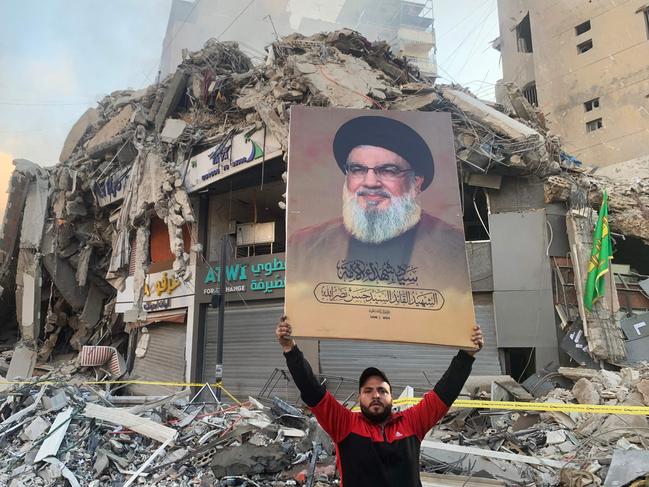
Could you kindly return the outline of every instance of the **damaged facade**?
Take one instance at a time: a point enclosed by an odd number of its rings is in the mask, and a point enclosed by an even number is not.
[[[0,248],[3,310],[15,311],[15,327],[20,339],[6,368],[7,380],[39,376],[56,355],[79,351],[78,364],[102,379],[133,381],[84,398],[82,415],[130,428],[129,418],[97,408],[115,406],[124,392],[142,398],[177,394],[183,383],[205,384],[220,381],[235,398],[251,396],[270,403],[275,395],[293,404],[298,398],[273,334],[284,305],[286,163],[290,107],[295,104],[388,110],[446,111],[452,115],[469,265],[477,321],[485,332],[486,344],[473,369],[481,375],[500,378],[500,390],[491,379],[466,388],[470,396],[530,401],[535,397],[582,403],[575,391],[552,392],[557,385],[572,389],[569,379],[589,378],[596,393],[623,405],[629,394],[643,395],[634,381],[624,383],[624,374],[645,378],[646,369],[626,368],[630,373],[598,372],[582,377],[558,366],[621,367],[649,359],[649,330],[636,324],[649,309],[646,286],[648,176],[621,165],[600,176],[575,166],[557,138],[548,133],[541,113],[516,90],[509,92],[509,108],[480,101],[461,87],[425,84],[418,68],[392,55],[386,42],[371,43],[352,30],[306,36],[293,34],[270,44],[265,62],[256,67],[235,43],[209,40],[203,49],[187,55],[176,71],[162,82],[139,91],[116,91],[80,117],[66,140],[59,165],[46,169],[17,159]],[[419,394],[443,373],[455,351],[438,347],[360,342],[302,340],[300,347],[340,401],[354,395],[358,370],[378,357],[397,390],[410,386]],[[580,305],[595,216],[604,188],[610,195],[610,223],[618,250],[614,262],[621,264],[609,285],[612,292],[589,313]],[[213,435],[259,447],[272,442],[233,427],[224,404],[216,405],[213,420],[187,448],[198,455]],[[7,433],[26,397],[50,395],[36,377],[29,385],[11,389],[18,398],[0,425],[0,434]],[[190,429],[201,409],[169,402],[159,412]],[[532,440],[524,439],[521,452],[534,453],[539,446],[575,442],[556,433],[552,442],[541,426]],[[217,477],[281,472],[285,466],[275,464],[267,471],[255,462],[239,471],[214,471]],[[531,482],[556,477],[560,469],[549,460],[541,476],[512,469],[511,477],[530,475]],[[471,433],[478,438],[489,427],[506,430],[514,419],[510,411],[500,424],[494,419]],[[265,422],[247,409],[236,414],[263,429]],[[482,438],[473,443],[495,451],[503,446]],[[572,449],[544,452],[557,462]],[[449,421],[464,424],[471,411],[453,416]],[[442,428],[438,440],[460,439]],[[558,424],[551,414],[534,420],[551,422]],[[179,453],[175,463],[194,461]],[[221,315],[220,289],[227,290]],[[107,462],[127,467],[106,453]],[[67,391],[68,401],[77,401],[74,391]],[[448,457],[446,465],[457,465],[459,460]],[[150,413],[135,406],[135,414]],[[573,423],[590,419],[569,417]],[[579,466],[588,459],[576,456]]]
[[[547,118],[548,129],[563,138],[565,150],[588,166],[604,166],[642,157],[649,153],[649,65],[643,61],[649,58],[649,6],[645,0],[637,0],[616,4],[604,0],[559,2],[549,7],[543,3],[527,0],[498,0],[500,36],[493,44],[502,54],[503,79],[496,88],[496,98],[500,103],[507,104],[507,91],[512,89],[511,83],[520,88],[528,101],[539,108]]]

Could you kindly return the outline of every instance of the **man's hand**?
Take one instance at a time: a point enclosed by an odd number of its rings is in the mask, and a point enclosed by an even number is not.
[[[472,341],[476,348],[471,350],[465,350],[469,355],[473,356],[481,350],[484,344],[484,338],[481,329],[479,325],[475,325],[473,329],[473,333],[471,337],[471,341]]]
[[[289,352],[296,346],[295,341],[291,338],[292,328],[288,322],[286,316],[282,316],[276,328],[276,334],[279,343],[285,353]]]

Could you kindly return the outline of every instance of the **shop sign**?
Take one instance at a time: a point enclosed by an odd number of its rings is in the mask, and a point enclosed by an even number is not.
[[[269,160],[282,154],[281,146],[268,130],[264,128],[258,129],[253,126],[245,129],[240,133],[231,132],[217,145],[191,158],[184,181],[185,188],[190,193],[196,191],[224,178],[260,163],[265,160]]]
[[[130,172],[130,167],[123,170],[118,171],[101,180],[96,181],[92,188],[100,207],[104,207],[110,204],[120,201],[124,198]]]
[[[183,285],[182,281],[176,278],[175,274],[170,275],[166,272],[163,272],[161,276],[152,283],[146,282],[144,289],[144,296],[148,298],[153,296],[158,297],[165,295],[173,296],[175,291]]]
[[[195,288],[195,282],[194,278],[184,280],[172,270],[168,270],[151,274],[146,276],[144,286],[143,309],[148,312],[186,307],[194,302]],[[117,294],[116,310],[119,313],[132,309],[135,295],[134,288],[134,276],[129,276],[126,281],[124,290]]]
[[[226,293],[229,300],[234,300],[282,298],[284,294],[285,280],[285,253],[238,259],[225,267]],[[204,265],[199,274],[199,278],[203,288],[199,298],[203,302],[210,301],[212,295],[219,294],[220,290],[221,267],[217,264]]]
[[[169,309],[171,306],[171,299],[169,298],[164,299],[146,302],[143,303],[143,309],[148,312],[150,312]]]

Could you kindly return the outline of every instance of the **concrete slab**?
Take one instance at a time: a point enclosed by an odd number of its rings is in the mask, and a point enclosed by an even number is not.
[[[131,105],[126,105],[120,112],[101,128],[97,134],[88,142],[87,150],[90,155],[101,146],[108,142],[115,137],[129,125],[131,117],[133,114],[134,110]]]
[[[170,143],[174,143],[180,137],[187,126],[187,123],[182,120],[178,119],[167,119],[166,121],[160,137],[163,142]]]
[[[75,349],[80,350],[82,346],[86,344],[88,335],[98,322],[101,317],[103,309],[103,302],[106,297],[102,291],[95,285],[91,285],[89,289],[82,313],[79,317],[79,321],[80,327],[70,339],[70,343]]]
[[[49,189],[49,182],[46,173],[41,173],[40,168],[34,180],[30,184],[25,203],[20,241],[20,248],[24,248],[36,250],[40,251],[48,205]]]
[[[42,403],[44,407],[47,411],[57,411],[63,409],[67,405],[68,401],[67,395],[60,389],[57,393],[52,396],[43,396]]]
[[[21,299],[20,301],[22,306],[21,313],[18,313],[21,334],[24,340],[35,341],[39,334],[41,295],[41,277],[40,266],[37,266],[33,275],[23,271],[22,278],[22,293],[17,292],[17,296],[21,294]]]
[[[6,379],[11,380],[18,378],[31,378],[33,373],[37,355],[36,351],[30,349],[24,346],[20,345],[15,348],[9,368]]]
[[[24,428],[20,434],[21,438],[25,441],[33,441],[37,439],[51,426],[50,422],[39,416],[37,416],[28,426]]]
[[[59,162],[65,162],[71,156],[78,144],[92,124],[96,123],[99,119],[99,113],[93,108],[89,108],[77,121],[72,127],[65,140],[59,158]]]
[[[184,95],[189,74],[181,69],[177,70],[167,88],[161,104],[155,116],[155,127],[158,132],[160,132],[166,120],[173,112]]]
[[[75,269],[65,260],[57,256],[52,250],[43,254],[42,261],[47,271],[53,279],[56,287],[66,301],[76,310],[81,310],[85,306],[88,290],[86,286],[82,287],[77,285]]]
[[[477,119],[493,130],[497,132],[508,136],[515,140],[524,140],[533,137],[542,139],[542,136],[535,130],[509,117],[468,94],[463,92],[447,88],[443,88],[443,95],[469,116]]]

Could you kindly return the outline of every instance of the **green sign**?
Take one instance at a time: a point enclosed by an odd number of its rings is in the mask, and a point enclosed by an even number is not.
[[[225,267],[226,293],[229,299],[257,299],[282,298],[285,285],[285,254],[274,254],[238,259]],[[221,266],[217,264],[206,264],[201,270],[200,276],[203,287],[201,295],[209,297],[220,292]]]

